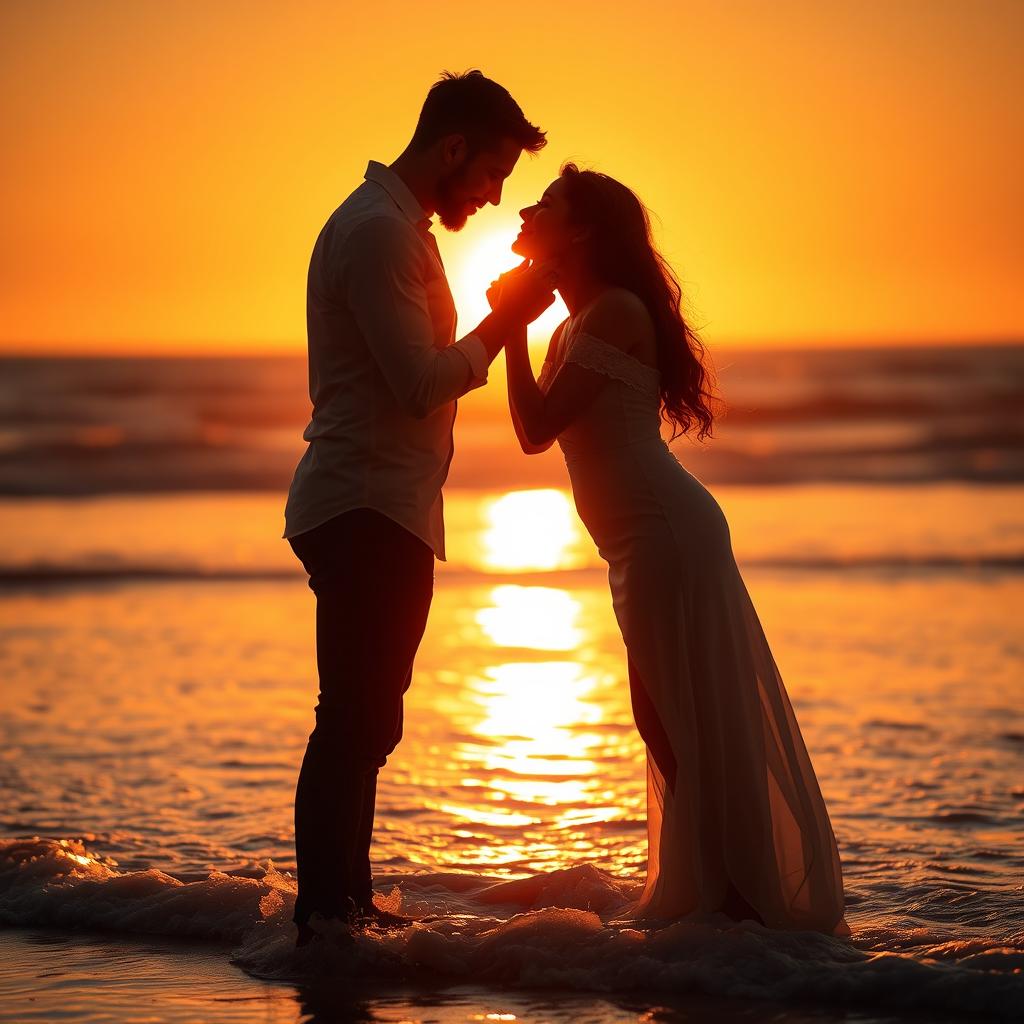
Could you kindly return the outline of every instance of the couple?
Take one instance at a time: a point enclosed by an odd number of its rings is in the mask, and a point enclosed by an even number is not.
[[[402,736],[403,698],[431,603],[434,557],[444,558],[441,490],[451,461],[456,398],[486,382],[489,363],[505,347],[512,425],[525,453],[545,451],[556,439],[564,453],[578,511],[608,565],[614,609],[625,642],[632,707],[647,749],[649,858],[646,884],[631,916],[664,921],[695,911],[717,911],[770,926],[846,934],[839,858],[826,807],[783,684],[732,555],[728,526],[714,498],[676,462],[661,435],[661,422],[701,438],[710,432],[712,417],[700,344],[680,314],[680,290],[670,269],[652,245],[646,211],[633,192],[609,177],[566,165],[536,204],[522,211],[523,227],[512,248],[527,261],[491,286],[491,312],[469,335],[455,341],[455,310],[429,217],[456,231],[487,202],[495,205],[523,150],[536,154],[547,142],[504,88],[475,71],[445,76],[429,90],[412,141],[389,167],[371,161],[364,181],[332,215],[317,239],[308,271],[307,313],[312,417],[286,506],[286,536],[307,571],[315,597],[319,701],[298,780],[295,804],[298,943],[310,942],[324,920],[392,927],[405,921],[374,906],[369,856],[378,772]],[[526,326],[552,303],[556,286],[572,315],[554,332],[539,380],[530,371]]]

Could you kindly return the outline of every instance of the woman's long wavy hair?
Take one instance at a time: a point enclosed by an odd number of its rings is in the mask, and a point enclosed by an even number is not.
[[[566,195],[572,224],[588,229],[582,243],[590,271],[604,284],[630,290],[643,301],[653,321],[656,333],[662,417],[672,425],[672,440],[683,434],[692,434],[700,441],[711,435],[714,420],[715,388],[703,344],[684,318],[681,309],[682,289],[672,269],[653,244],[649,213],[637,196],[627,187],[607,175],[581,168],[570,162],[563,165],[560,174],[566,186]]]

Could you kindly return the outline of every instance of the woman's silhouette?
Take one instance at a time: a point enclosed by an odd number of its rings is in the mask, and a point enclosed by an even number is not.
[[[713,496],[675,460],[661,434],[661,421],[701,439],[712,430],[712,398],[701,345],[680,311],[680,288],[671,270],[652,244],[648,213],[633,192],[612,178],[567,164],[536,205],[522,211],[523,227],[512,248],[534,262],[500,278],[488,295],[493,300],[558,288],[572,315],[555,330],[539,380],[532,376],[523,329],[506,344],[512,418],[524,452],[542,452],[557,440],[564,454],[579,514],[607,562],[614,610],[625,641],[634,717],[648,749],[648,875],[643,893],[632,915],[665,920],[697,910],[721,912],[779,928],[805,928],[846,935],[841,868],[829,817],[787,693],[734,560],[727,522]]]

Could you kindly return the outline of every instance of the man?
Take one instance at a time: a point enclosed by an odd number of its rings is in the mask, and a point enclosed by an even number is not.
[[[315,243],[308,274],[307,321],[312,418],[303,435],[309,445],[296,470],[287,500],[285,535],[306,569],[316,600],[316,642],[320,693],[296,791],[295,821],[298,891],[294,916],[301,945],[313,939],[321,919],[394,925],[402,920],[373,906],[369,856],[378,772],[402,736],[402,702],[431,601],[434,557],[445,559],[441,491],[451,459],[456,398],[486,382],[488,367],[510,332],[535,318],[554,298],[539,285],[509,289],[498,306],[471,334],[455,342],[455,309],[429,219],[436,212],[445,228],[458,231],[483,204],[499,204],[503,185],[524,149],[536,154],[547,141],[504,88],[475,71],[462,75],[446,74],[430,89],[410,144],[390,166],[370,162],[364,181],[331,216]]]

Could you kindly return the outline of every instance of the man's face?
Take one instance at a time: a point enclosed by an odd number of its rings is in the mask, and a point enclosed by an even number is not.
[[[522,151],[518,144],[506,138],[495,146],[469,156],[463,139],[461,155],[456,151],[452,159],[452,168],[438,181],[436,203],[438,216],[443,226],[450,231],[457,231],[464,227],[469,217],[487,203],[497,206],[500,202],[503,184],[513,171]]]

